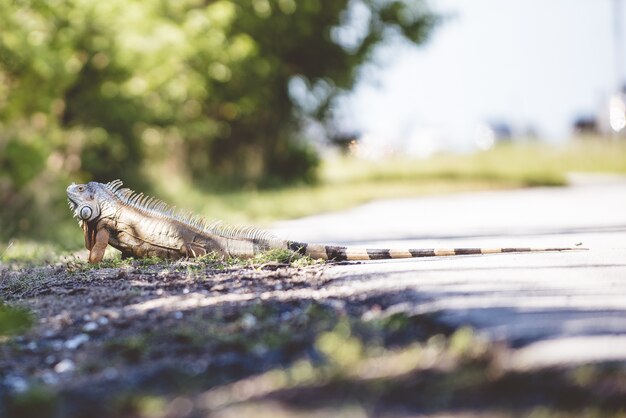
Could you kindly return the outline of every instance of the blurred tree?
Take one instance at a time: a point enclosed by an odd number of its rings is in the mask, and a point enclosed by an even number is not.
[[[206,157],[213,172],[225,176],[236,176],[245,181],[271,180],[283,182],[313,178],[313,169],[317,160],[309,145],[300,138],[300,123],[304,115],[320,120],[326,118],[333,99],[341,92],[353,87],[359,67],[370,58],[372,51],[386,36],[401,35],[414,42],[423,42],[436,20],[420,0],[410,1],[365,0],[361,1],[339,0],[322,4],[320,0],[243,0],[234,2],[215,2],[212,7],[227,7],[230,24],[225,27],[223,45],[226,53],[217,59],[214,54],[199,53],[191,62],[192,67],[202,76],[211,95],[205,101],[203,109],[206,116],[219,123],[213,138],[200,131],[197,135],[186,135],[190,167],[197,178],[206,172]],[[300,97],[294,97],[290,90],[300,91]]]
[[[401,36],[418,43],[425,39],[436,20],[420,0],[338,0],[322,4],[322,0],[151,0],[131,2],[124,0],[23,0],[0,2],[0,200],[0,238],[30,231],[41,235],[41,228],[54,222],[51,209],[64,203],[64,195],[57,187],[71,179],[107,181],[119,177],[138,187],[147,157],[175,158],[197,184],[208,184],[211,178],[228,179],[240,184],[272,184],[313,179],[317,156],[299,132],[304,116],[324,120],[336,95],[354,85],[359,67],[370,59],[373,49],[389,36]],[[46,217],[34,216],[46,210]]]

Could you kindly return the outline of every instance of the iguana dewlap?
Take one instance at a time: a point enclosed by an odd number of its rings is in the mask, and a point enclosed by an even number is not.
[[[154,256],[167,259],[192,258],[215,252],[226,257],[251,257],[260,252],[272,249],[287,249],[316,259],[335,260],[372,260],[478,254],[542,251],[566,251],[580,248],[468,248],[446,249],[364,249],[332,245],[304,243],[280,239],[268,232],[253,228],[240,228],[225,226],[219,222],[210,223],[199,217],[178,211],[161,201],[122,187],[120,179],[105,184],[94,182],[70,185],[67,189],[68,201],[84,232],[85,245],[89,252],[89,261],[93,263],[101,262],[108,244],[121,251],[123,257],[140,258]]]

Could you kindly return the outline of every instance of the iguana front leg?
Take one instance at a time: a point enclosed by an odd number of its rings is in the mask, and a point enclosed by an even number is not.
[[[106,248],[108,244],[110,233],[104,228],[100,228],[95,235],[95,241],[90,249],[89,260],[90,263],[97,263],[101,262],[104,256]]]
[[[92,225],[84,225],[85,237],[85,246],[89,251],[89,263],[97,263],[101,262],[104,255],[104,251],[109,243],[109,232],[104,228],[97,229]]]
[[[83,222],[82,227],[84,232],[85,246],[90,252],[88,261],[91,263],[98,263],[102,261],[109,240],[110,234],[106,228],[102,223],[99,224],[95,222]]]

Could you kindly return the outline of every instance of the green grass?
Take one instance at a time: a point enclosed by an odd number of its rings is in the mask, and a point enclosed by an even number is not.
[[[26,265],[32,262],[39,264],[46,262],[55,262],[59,261],[61,256],[70,254],[63,251],[59,246],[52,242],[37,242],[29,240],[14,239],[7,243],[0,243],[0,265],[5,262],[9,262]],[[82,231],[78,228],[76,228],[78,235],[82,234]]]
[[[316,184],[265,190],[249,188],[227,192],[213,192],[196,188],[180,174],[171,171],[165,176],[163,167],[153,163],[147,174],[154,183],[157,197],[180,208],[187,209],[208,219],[219,219],[232,224],[267,226],[278,220],[295,218],[344,209],[376,199],[393,198],[446,193],[539,186],[559,186],[567,183],[567,174],[571,172],[594,172],[626,174],[626,140],[612,140],[599,138],[571,141],[565,146],[551,146],[534,142],[503,144],[488,151],[470,154],[441,154],[428,159],[397,159],[378,162],[359,160],[347,157],[327,159],[320,168],[320,181]],[[50,245],[14,240],[14,244],[7,249],[8,243],[0,244],[0,261],[39,259],[51,259],[63,249],[79,249],[82,245],[82,233],[67,211],[67,223],[55,226]]]
[[[626,173],[626,141],[597,140],[580,140],[561,147],[550,146],[537,143],[504,144],[486,152],[470,154],[442,154],[429,159],[419,160],[400,159],[377,162],[345,158],[329,159],[322,164],[319,184],[268,190],[243,189],[226,193],[209,193],[193,188],[180,178],[169,176],[166,180],[153,175],[160,196],[170,202],[212,219],[221,219],[227,222],[267,225],[277,220],[295,218],[325,212],[344,209],[376,199],[469,191],[536,186],[559,186],[567,183],[567,174],[571,172],[595,172]]]
[[[18,307],[8,306],[0,302],[0,344],[3,338],[9,335],[18,334],[25,331],[33,325],[34,321],[32,314],[28,310]]]

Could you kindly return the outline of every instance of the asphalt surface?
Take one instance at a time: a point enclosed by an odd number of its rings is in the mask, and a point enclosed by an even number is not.
[[[470,325],[481,335],[494,341],[503,341],[518,349],[512,363],[522,368],[612,360],[626,361],[626,177],[577,175],[572,177],[570,187],[544,188],[445,195],[418,198],[377,201],[349,210],[279,223],[273,229],[278,235],[296,240],[323,243],[333,243],[373,248],[520,247],[584,246],[590,250],[558,253],[531,253],[444,257],[408,260],[395,260],[330,266],[324,273],[331,280],[327,295],[353,293],[391,293],[402,295],[402,301],[394,309],[422,313],[436,313],[441,321],[457,326]]]

